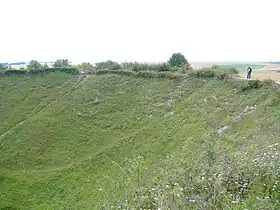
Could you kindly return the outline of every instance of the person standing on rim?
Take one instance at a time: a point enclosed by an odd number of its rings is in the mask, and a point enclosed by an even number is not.
[[[247,79],[250,80],[251,78],[252,70],[253,69],[249,66],[247,70]]]

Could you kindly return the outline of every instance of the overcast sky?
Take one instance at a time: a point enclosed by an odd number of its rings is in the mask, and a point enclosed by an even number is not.
[[[88,61],[93,62],[110,59],[120,61],[165,61],[174,52],[182,52],[189,61],[249,61],[280,60],[280,34],[279,17],[280,0],[274,0],[0,0],[0,24],[1,28],[0,39],[0,62],[25,61],[32,59],[43,61],[67,58],[74,62]]]

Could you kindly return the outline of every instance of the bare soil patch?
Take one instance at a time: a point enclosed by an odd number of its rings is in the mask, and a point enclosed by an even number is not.
[[[261,80],[270,79],[276,81],[280,81],[280,72],[278,73],[275,71],[270,71],[254,72],[253,70],[252,75],[252,79],[256,79]],[[241,72],[243,73],[238,74],[242,77],[246,78],[246,74],[248,73],[244,72]]]

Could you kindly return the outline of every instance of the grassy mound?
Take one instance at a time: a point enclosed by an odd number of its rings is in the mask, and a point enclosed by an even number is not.
[[[36,77],[0,76],[1,107],[0,148],[0,208],[35,209],[133,209],[137,208],[148,209],[176,209],[180,208],[225,209],[274,209],[279,207],[279,138],[280,106],[279,87],[272,82],[264,82],[233,80],[221,73],[214,74],[207,70],[198,73],[194,72],[175,80],[164,76],[160,77],[144,76],[138,72],[132,75],[107,74],[91,75],[73,75],[56,72]]]

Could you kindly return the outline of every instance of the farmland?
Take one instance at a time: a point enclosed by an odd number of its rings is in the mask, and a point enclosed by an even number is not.
[[[134,209],[138,208],[151,209],[279,209],[280,174],[279,167],[280,103],[279,86],[271,81],[247,81],[230,79],[190,77],[168,79],[138,77],[108,74],[100,75],[72,75],[59,72],[38,76],[0,76],[0,118],[0,209]]]

